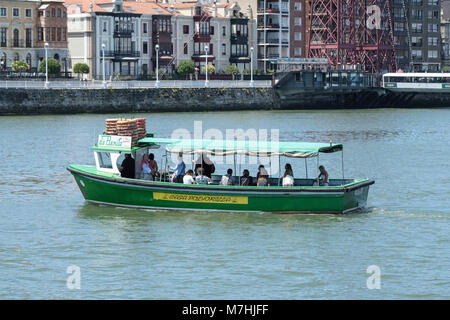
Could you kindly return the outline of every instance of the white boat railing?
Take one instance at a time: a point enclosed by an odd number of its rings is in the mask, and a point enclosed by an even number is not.
[[[258,88],[268,88],[272,86],[272,80],[254,80],[253,86],[249,80],[209,80],[208,87],[213,88],[249,88],[253,87]],[[48,87],[51,89],[103,89],[104,85],[102,81],[50,81]],[[109,81],[105,84],[107,89],[135,89],[156,88],[157,84],[156,81]],[[205,81],[201,80],[161,80],[159,83],[159,88],[205,88]],[[0,81],[0,88],[13,89],[25,88],[26,89],[45,89],[45,81],[16,81],[10,80],[8,81]]]

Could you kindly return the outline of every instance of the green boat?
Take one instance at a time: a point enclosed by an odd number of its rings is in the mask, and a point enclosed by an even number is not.
[[[74,177],[86,201],[97,204],[156,210],[257,212],[286,213],[342,214],[362,209],[366,205],[369,188],[375,181],[368,179],[351,179],[347,178],[329,179],[329,186],[314,186],[315,179],[307,178],[294,178],[294,186],[284,187],[280,185],[280,177],[268,177],[268,186],[260,187],[255,186],[219,185],[221,175],[213,175],[211,183],[206,185],[170,183],[169,172],[162,171],[157,181],[125,178],[121,177],[118,167],[125,153],[130,153],[138,165],[144,154],[165,145],[166,163],[168,153],[199,154],[236,157],[236,155],[305,158],[319,157],[321,153],[343,152],[342,144],[295,142],[271,142],[261,143],[248,141],[177,139],[156,138],[149,134],[144,138],[140,139],[135,147],[131,146],[129,137],[110,136],[100,135],[98,142],[92,149],[94,153],[95,165],[69,165],[68,169]]]

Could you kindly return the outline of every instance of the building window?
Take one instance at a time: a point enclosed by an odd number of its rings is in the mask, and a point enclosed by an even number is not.
[[[438,19],[439,17],[439,11],[435,10],[432,10],[428,11],[428,18],[431,19]]]
[[[436,24],[428,24],[428,32],[438,32],[438,25]]]
[[[188,43],[184,43],[184,47],[183,50],[184,54],[188,54]]]
[[[148,24],[147,23],[143,23],[143,33],[146,34],[148,33]]]
[[[25,38],[26,46],[27,48],[31,48],[32,46],[32,30],[31,28],[27,28],[26,30],[25,28]]]
[[[50,11],[47,10],[46,13],[46,17],[50,17]]]
[[[62,41],[67,41],[67,30],[66,28],[62,28]]]
[[[148,44],[147,42],[143,42],[143,54],[148,54]]]
[[[4,28],[0,28],[0,46],[2,47],[6,47],[7,45],[7,36],[8,28],[2,27]]]
[[[412,29],[412,32],[417,33],[422,33],[422,23],[412,23],[411,25]]]
[[[20,15],[20,9],[18,8],[14,8],[12,9],[13,17],[19,17]]]
[[[436,37],[428,37],[428,46],[437,46],[438,44],[438,38]]]
[[[183,25],[183,34],[189,34],[189,25]]]
[[[56,27],[52,27],[51,30],[51,41],[55,41],[56,39]]]
[[[422,47],[423,42],[422,37],[411,37],[411,43],[412,47]]]
[[[3,17],[7,17],[7,8],[3,7],[1,8],[0,9],[0,16]]]
[[[421,59],[422,57],[422,50],[412,50],[412,58],[415,59]]]
[[[50,41],[50,29],[51,28],[47,27],[45,29],[46,32],[45,37],[45,41]]]
[[[57,17],[61,17],[61,9],[58,9],[57,12]]]
[[[103,32],[107,32],[107,22],[104,22],[103,25]]]
[[[56,13],[55,7],[54,9],[53,7],[51,11],[52,13],[52,17],[55,17]]]
[[[210,42],[209,49],[209,53],[210,55],[214,55],[213,46],[212,42],[211,44]]]
[[[438,0],[428,0],[428,5],[433,5],[437,6],[438,4]]]
[[[394,31],[404,31],[404,26],[405,26],[403,22],[394,22]]]
[[[43,29],[44,28],[40,27],[38,29],[38,41],[44,41],[43,36],[44,36],[43,33]]]
[[[300,32],[295,32],[294,34],[296,42],[297,41],[301,41],[302,39],[302,33]]]
[[[62,36],[61,32],[61,28],[57,28],[57,41],[61,41],[61,36]]]
[[[222,29],[222,35],[225,36],[226,36],[226,26],[223,26]]]
[[[13,34],[13,45],[14,47],[18,47],[19,45],[19,31],[18,29],[14,29]]]
[[[25,9],[25,16],[28,18],[32,18],[32,9]]]
[[[26,57],[26,62],[28,65],[30,69],[32,62],[32,58],[30,53],[28,53]]]
[[[295,17],[294,22],[295,26],[301,26],[302,24],[302,22],[301,17]]]
[[[294,5],[294,10],[296,11],[300,11],[302,10],[302,6],[301,2],[295,2]]]
[[[412,18],[416,20],[422,20],[422,15],[423,11],[421,10],[416,9],[412,9]]]
[[[438,51],[436,50],[429,50],[428,53],[428,58],[438,58]]]
[[[294,50],[294,56],[299,57],[301,57],[302,54],[301,47],[295,47]]]
[[[226,55],[226,44],[222,44],[222,55]]]
[[[214,28],[212,25],[210,28],[210,34],[213,35],[214,35]]]

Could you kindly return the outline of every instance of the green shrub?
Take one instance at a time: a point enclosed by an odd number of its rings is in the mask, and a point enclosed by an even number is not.
[[[209,65],[208,63],[208,73],[211,74],[209,73],[214,73],[215,71],[215,67],[213,65]],[[202,72],[205,73],[206,71],[206,69],[204,65],[202,68]]]
[[[240,73],[239,68],[233,65],[228,65],[225,70],[225,73],[228,74],[235,75]]]
[[[48,73],[51,74],[57,74],[60,72],[61,68],[60,64],[56,59],[50,58],[48,60]],[[39,65],[39,72],[41,73],[45,73],[46,71],[46,62],[44,58]]]
[[[178,64],[177,69],[177,73],[181,75],[186,75],[193,74],[195,71],[195,66],[193,61],[189,60],[190,61],[182,61]]]
[[[14,72],[20,72],[25,71],[29,69],[29,65],[26,62],[22,61],[14,61],[11,66]]]
[[[90,69],[88,65],[83,63],[76,63],[73,68],[73,72],[79,75],[82,74],[88,74],[90,71]],[[50,67],[50,62],[49,65]]]

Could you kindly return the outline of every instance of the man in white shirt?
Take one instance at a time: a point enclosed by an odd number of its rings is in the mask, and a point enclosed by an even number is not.
[[[222,176],[220,183],[220,185],[234,185],[234,183],[232,175],[233,172],[232,169],[228,169],[227,172],[227,174]]]
[[[192,170],[188,170],[186,173],[186,174],[183,178],[183,184],[196,184],[196,183],[193,177],[193,172]]]

